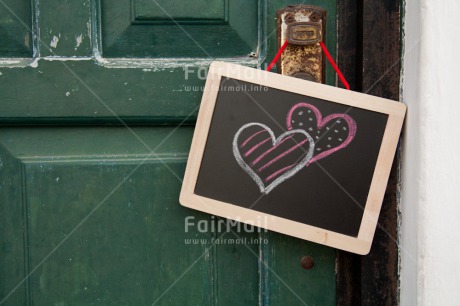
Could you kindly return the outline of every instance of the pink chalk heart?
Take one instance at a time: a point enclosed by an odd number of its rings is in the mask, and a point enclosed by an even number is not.
[[[313,137],[315,144],[314,155],[307,164],[307,166],[340,150],[348,146],[356,135],[357,128],[355,120],[347,114],[339,113],[329,115],[324,118],[319,110],[313,105],[306,103],[298,103],[291,108],[287,116],[286,123],[288,130],[301,129],[306,131]]]
[[[309,133],[302,129],[292,129],[282,134],[276,138],[272,130],[266,126],[260,123],[248,123],[240,128],[234,136],[233,145],[233,153],[237,162],[246,173],[256,182],[259,187],[261,192],[267,194],[280,184],[293,176],[303,168],[309,162],[313,155],[314,151],[314,142]]]

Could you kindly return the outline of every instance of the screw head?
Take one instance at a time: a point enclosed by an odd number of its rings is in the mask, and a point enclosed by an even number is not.
[[[295,22],[295,18],[293,14],[287,14],[285,18],[285,22],[288,24],[294,22]]]
[[[310,256],[305,256],[301,258],[301,267],[306,270],[308,270],[312,269],[314,265],[314,261],[312,257]]]
[[[317,22],[321,19],[322,15],[317,12],[312,12],[309,17],[311,19],[309,20],[313,22]]]

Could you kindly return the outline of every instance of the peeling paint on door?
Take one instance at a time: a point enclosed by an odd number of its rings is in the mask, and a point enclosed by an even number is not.
[[[59,37],[55,36],[53,36],[52,41],[50,43],[50,47],[54,48],[58,48],[57,47],[59,40],[59,39],[61,35],[59,33]]]
[[[77,36],[76,39],[76,43],[75,50],[77,50],[80,46],[83,40],[83,34],[81,34]]]

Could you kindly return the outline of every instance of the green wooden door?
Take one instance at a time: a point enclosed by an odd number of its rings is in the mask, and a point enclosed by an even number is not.
[[[335,250],[271,232],[238,231],[235,224],[233,232],[204,231],[202,225],[220,222],[216,218],[180,206],[177,201],[200,100],[205,70],[214,58],[259,67],[271,59],[276,51],[276,10],[287,5],[289,1],[239,0],[186,1],[182,0],[0,0],[0,305],[336,305]],[[327,45],[336,45],[336,2],[331,0],[309,1],[328,10]],[[300,265],[301,258],[308,255],[315,259],[314,269],[304,270]],[[336,78],[328,67],[327,80],[332,84]],[[217,238],[228,239],[225,243],[215,243]],[[186,228],[187,219],[195,224]]]

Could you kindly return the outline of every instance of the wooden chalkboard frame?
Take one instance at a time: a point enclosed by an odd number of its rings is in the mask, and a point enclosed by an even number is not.
[[[406,107],[403,103],[299,79],[233,64],[221,62],[213,62],[210,67],[203,95],[180,196],[180,203],[184,206],[218,216],[250,224],[255,224],[264,217],[264,223],[259,225],[266,229],[355,253],[364,255],[369,253],[376,227],[385,191],[396,150],[406,111]],[[357,238],[261,212],[249,209],[198,195],[194,192],[198,177],[222,77],[226,77],[303,95],[388,115],[388,119],[379,152],[359,232]]]

